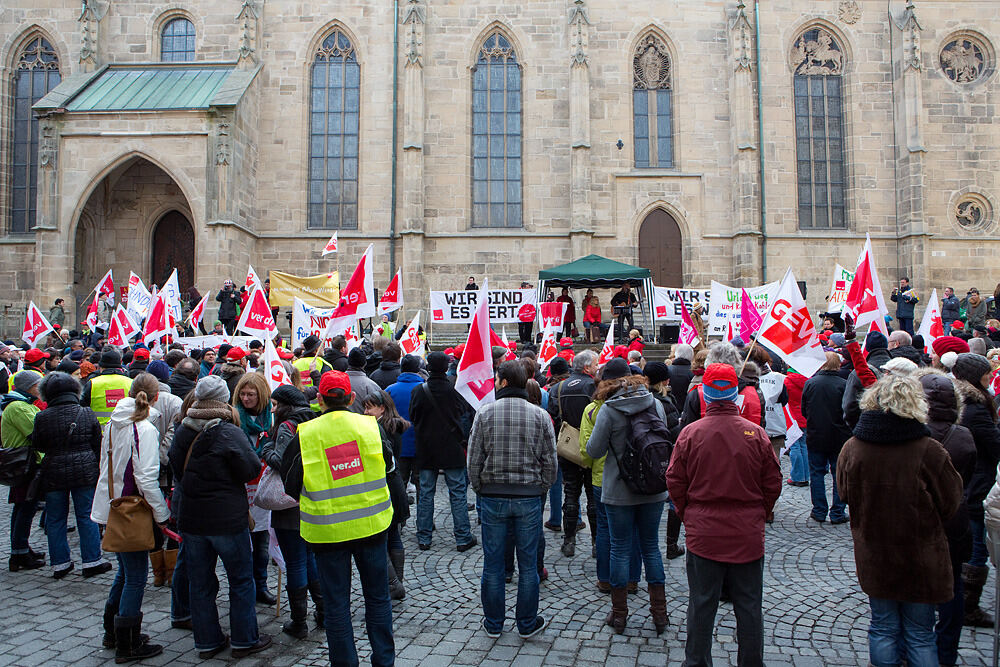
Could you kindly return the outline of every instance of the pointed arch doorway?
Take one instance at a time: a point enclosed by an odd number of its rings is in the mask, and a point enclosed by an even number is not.
[[[153,231],[152,244],[152,270],[151,279],[156,284],[162,286],[175,267],[178,272],[178,285],[182,294],[194,285],[194,259],[195,255],[193,227],[185,214],[177,210],[170,210],[157,221]]]
[[[644,218],[639,231],[639,250],[638,255],[639,265],[650,270],[655,285],[665,287],[683,287],[683,269],[682,238],[679,226],[674,218],[666,211],[657,207]]]

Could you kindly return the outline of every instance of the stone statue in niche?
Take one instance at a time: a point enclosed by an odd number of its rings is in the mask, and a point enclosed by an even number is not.
[[[948,44],[942,51],[940,58],[943,71],[948,78],[958,83],[970,83],[979,78],[984,68],[985,60],[981,47],[973,41],[966,39],[959,39]]]
[[[830,33],[822,29],[816,29],[816,37],[813,41],[807,39],[808,32],[800,37],[792,51],[791,60],[795,75],[838,75],[842,73],[843,56]]]
[[[633,62],[634,72],[634,88],[640,90],[670,89],[670,60],[665,48],[654,35],[650,35],[642,40],[636,50]]]

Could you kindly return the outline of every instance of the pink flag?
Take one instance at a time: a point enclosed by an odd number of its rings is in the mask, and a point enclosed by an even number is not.
[[[691,318],[685,302],[681,299],[681,313],[682,317],[679,334],[679,343],[686,344],[696,347],[701,342],[696,329]]]
[[[322,256],[326,256],[327,254],[336,253],[338,250],[338,245],[337,232],[334,232],[330,240],[327,242],[322,251]]]
[[[614,332],[615,320],[611,319],[609,328],[605,342],[598,359],[598,366],[602,365],[614,358],[615,346]]]
[[[793,273],[790,268],[786,273],[773,299],[757,337],[758,344],[766,346],[768,350],[778,354],[788,365],[806,377],[811,377],[825,363],[826,357],[807,306],[799,290]]]
[[[477,409],[495,400],[494,377],[490,347],[490,329],[487,280],[485,280],[478,296],[478,304],[474,314],[463,354],[458,366],[455,388],[473,408]]]
[[[745,288],[742,289],[741,306],[740,335],[744,342],[750,343],[751,335],[758,332],[763,321],[752,300],[748,294]]]
[[[38,339],[50,332],[54,330],[52,326],[33,302],[34,301],[30,301],[26,313],[26,318],[21,337],[28,344],[33,347]]]

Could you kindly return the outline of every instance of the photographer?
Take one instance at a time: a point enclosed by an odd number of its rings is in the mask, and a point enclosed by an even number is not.
[[[220,302],[218,318],[222,323],[227,334],[231,335],[234,333],[237,316],[237,309],[240,297],[235,288],[232,280],[226,279],[222,288],[216,296],[216,301]]]
[[[912,336],[914,332],[913,329],[914,309],[919,299],[917,295],[910,285],[907,277],[902,277],[899,282],[899,287],[893,290],[891,297],[891,301],[897,303],[896,316],[899,328]]]

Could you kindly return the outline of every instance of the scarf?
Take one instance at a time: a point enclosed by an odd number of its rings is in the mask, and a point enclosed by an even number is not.
[[[246,410],[239,400],[236,407],[239,415],[241,428],[255,446],[255,451],[260,457],[263,440],[259,436],[263,433],[269,432],[272,424],[272,414],[270,409],[265,409],[258,415],[253,415]]]

